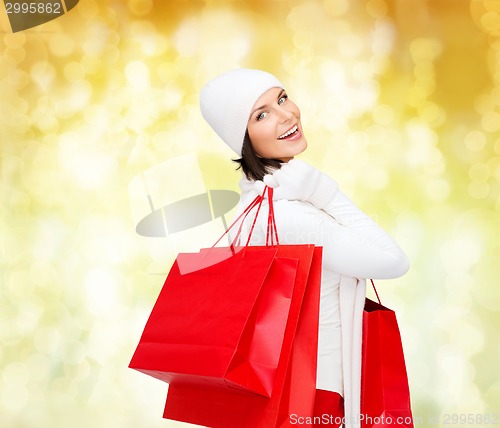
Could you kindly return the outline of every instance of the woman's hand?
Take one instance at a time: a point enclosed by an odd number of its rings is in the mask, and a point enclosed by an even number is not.
[[[305,162],[298,159],[292,159],[281,167],[281,169],[275,171],[272,175],[268,174],[263,179],[264,183],[270,187],[274,188],[274,194],[273,199],[299,200],[308,202],[322,210],[334,197],[338,190],[338,186],[336,182],[325,174]]]

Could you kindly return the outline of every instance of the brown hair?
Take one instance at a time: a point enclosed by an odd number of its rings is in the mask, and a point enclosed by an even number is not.
[[[244,137],[242,149],[242,157],[238,159],[233,159],[233,161],[239,164],[237,170],[241,168],[248,180],[262,180],[265,175],[271,173],[275,170],[281,168],[282,160],[263,158],[259,156],[253,147],[247,130]]]

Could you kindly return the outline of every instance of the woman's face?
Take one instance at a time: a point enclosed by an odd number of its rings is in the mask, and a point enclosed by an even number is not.
[[[307,148],[307,142],[303,134],[300,118],[300,112],[297,106],[289,99],[284,89],[280,88],[271,88],[259,97],[253,107],[247,127],[249,136],[253,147],[259,156],[265,158],[279,159],[286,162],[302,152]]]

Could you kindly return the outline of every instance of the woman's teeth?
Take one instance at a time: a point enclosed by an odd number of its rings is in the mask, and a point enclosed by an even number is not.
[[[285,133],[278,137],[278,139],[283,139],[289,136],[294,133],[298,130],[298,126],[297,125]]]

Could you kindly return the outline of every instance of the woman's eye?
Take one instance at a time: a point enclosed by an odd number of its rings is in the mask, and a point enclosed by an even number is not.
[[[263,112],[259,114],[256,119],[257,119],[257,121],[264,119],[266,115],[266,112]]]
[[[283,103],[287,100],[288,96],[286,95],[281,96],[278,100],[278,104],[282,104]]]

